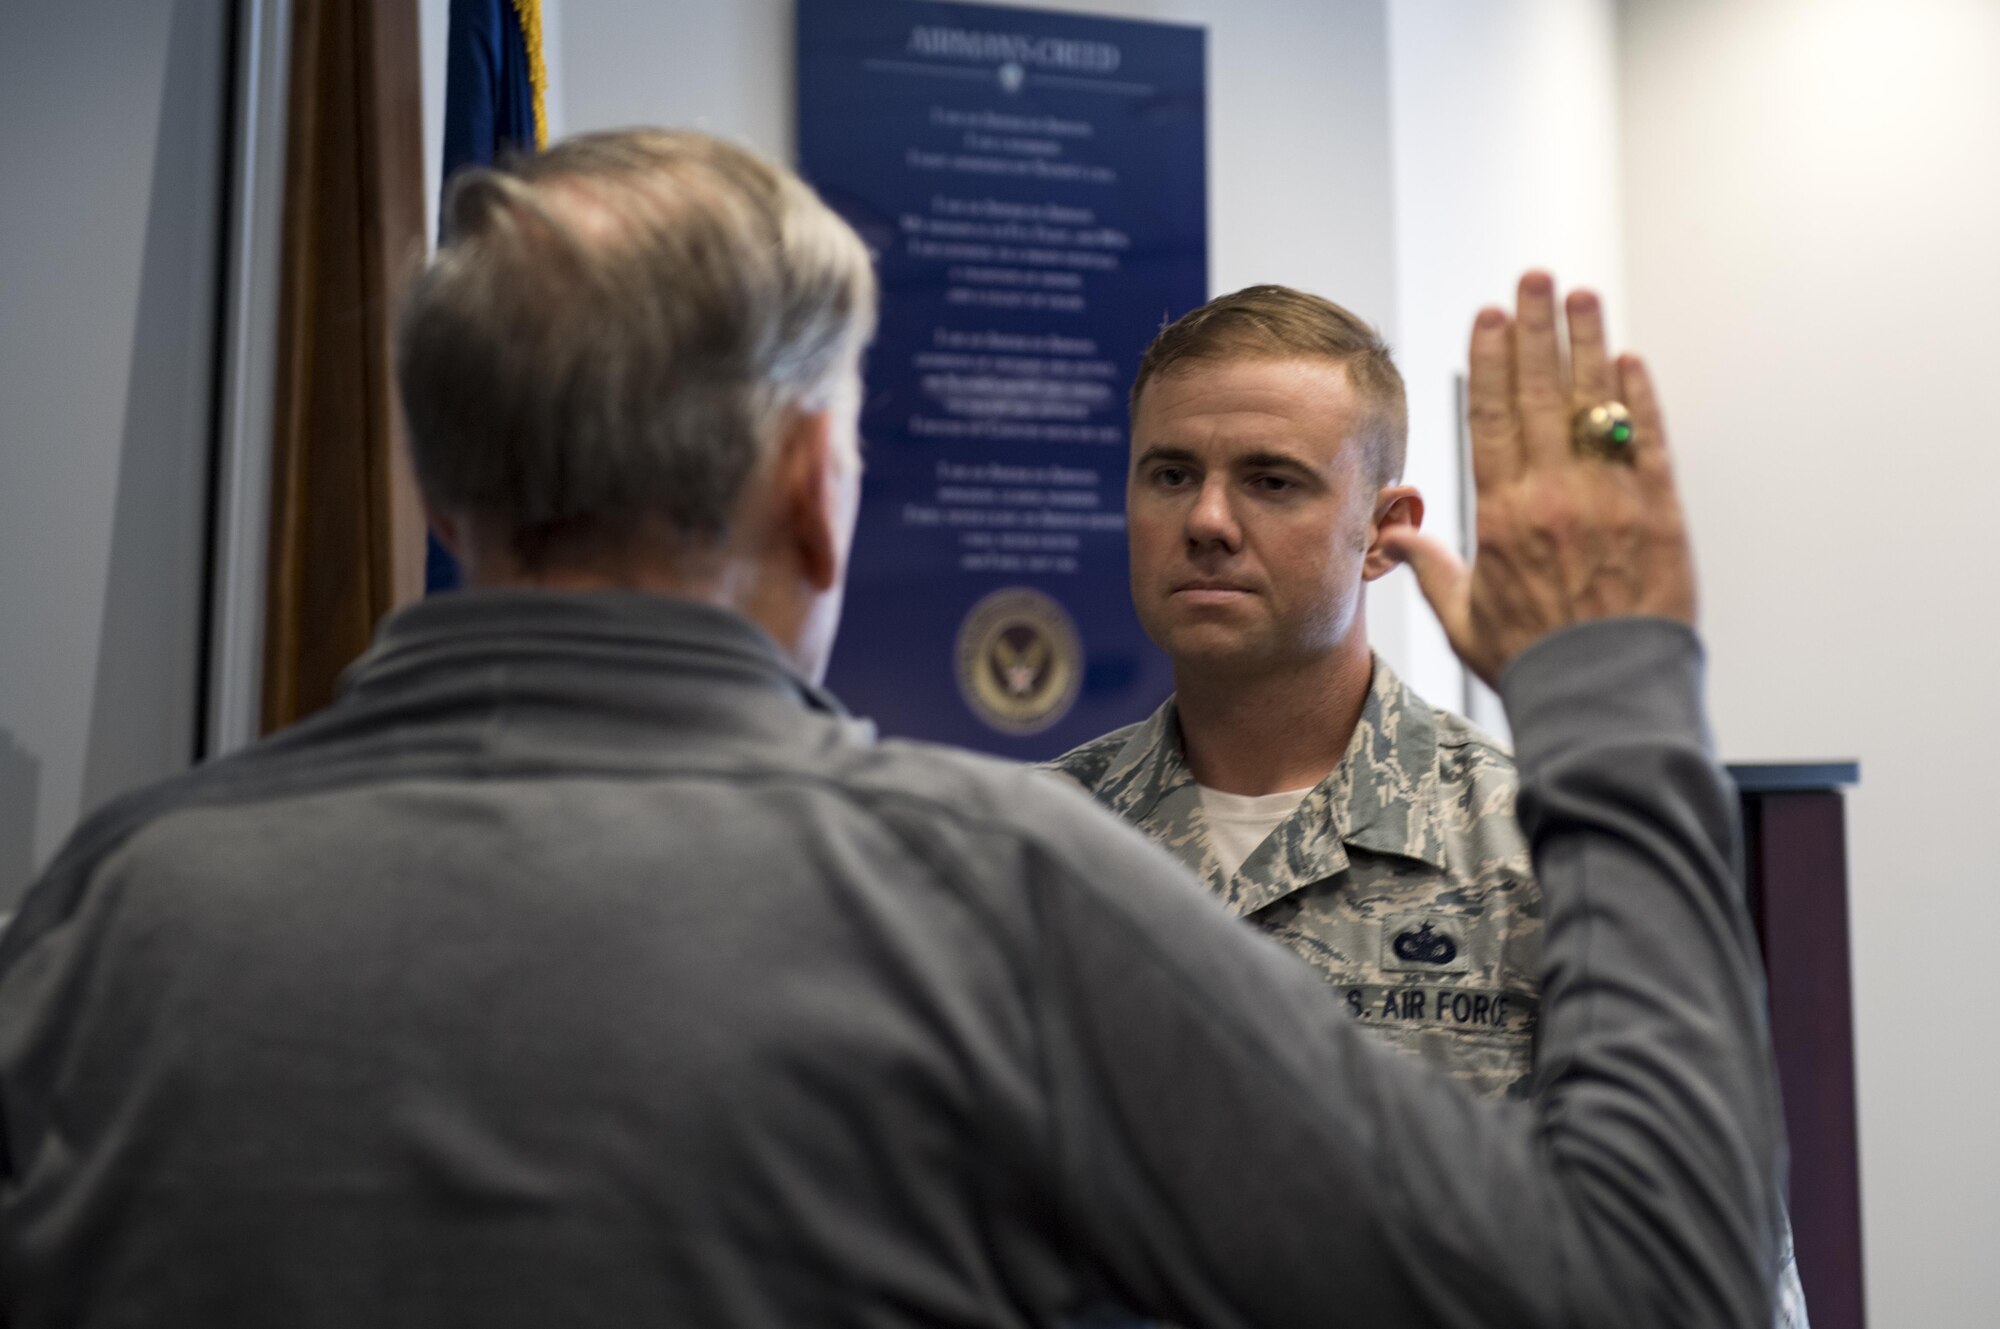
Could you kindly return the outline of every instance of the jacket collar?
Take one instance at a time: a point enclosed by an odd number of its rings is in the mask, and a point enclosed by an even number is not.
[[[342,695],[359,699],[424,687],[428,681],[480,672],[497,687],[524,677],[584,673],[618,676],[621,686],[645,691],[717,685],[764,694],[853,723],[834,696],[798,673],[767,634],[741,615],[699,602],[637,591],[555,592],[507,589],[459,591],[431,597],[401,610],[386,620],[371,648],[342,675]]]
[[[1348,847],[1417,859],[1443,871],[1447,866],[1440,812],[1436,715],[1427,703],[1406,687],[1378,654],[1362,713],[1342,759],[1230,879],[1225,880],[1209,848],[1198,788],[1186,764],[1175,702],[1171,697],[1138,727],[1113,760],[1098,788],[1098,797],[1127,820],[1150,828],[1199,826],[1201,833],[1169,835],[1166,846],[1209,883],[1236,914],[1249,914],[1348,867]]]

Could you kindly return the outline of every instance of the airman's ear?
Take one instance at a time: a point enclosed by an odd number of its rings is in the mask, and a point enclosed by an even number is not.
[[[1370,528],[1370,540],[1364,560],[1363,573],[1364,580],[1372,581],[1381,577],[1399,564],[1384,551],[1382,538],[1385,531],[1396,529],[1420,530],[1425,513],[1425,503],[1418,489],[1413,486],[1399,485],[1382,488],[1375,499]]]

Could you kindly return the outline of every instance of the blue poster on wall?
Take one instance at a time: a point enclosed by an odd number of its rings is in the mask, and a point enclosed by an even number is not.
[[[863,422],[867,475],[844,622],[828,683],[887,733],[941,740],[1018,758],[1043,758],[1143,716],[1172,690],[1168,665],[1142,634],[1128,598],[1123,511],[1127,439],[1126,393],[1144,348],[1164,323],[1207,296],[1204,41],[1200,28],[924,0],[799,0],[798,105],[801,170],[877,253],[883,289],[882,325],[869,357]]]

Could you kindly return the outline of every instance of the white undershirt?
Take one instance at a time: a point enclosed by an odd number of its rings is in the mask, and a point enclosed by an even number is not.
[[[1298,808],[1311,787],[1259,796],[1245,796],[1226,793],[1197,784],[1203,809],[1210,827],[1210,843],[1226,877],[1234,876],[1253,851]]]

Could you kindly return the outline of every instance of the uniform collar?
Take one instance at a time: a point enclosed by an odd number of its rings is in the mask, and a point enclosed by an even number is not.
[[[1395,854],[1425,862],[1441,870],[1446,869],[1444,828],[1439,803],[1439,764],[1436,714],[1423,699],[1406,687],[1386,662],[1376,655],[1370,690],[1359,723],[1339,766],[1323,783],[1345,843],[1374,852]]]
[[[1447,869],[1440,812],[1436,715],[1377,654],[1362,713],[1342,759],[1230,879],[1224,881],[1203,834],[1171,837],[1167,847],[1208,881],[1234,913],[1246,915],[1347,868],[1349,847],[1420,860],[1440,870]],[[1187,825],[1201,819],[1199,791],[1186,764],[1176,708],[1171,697],[1123,744],[1097,788],[1098,797],[1121,816],[1142,826]]]

